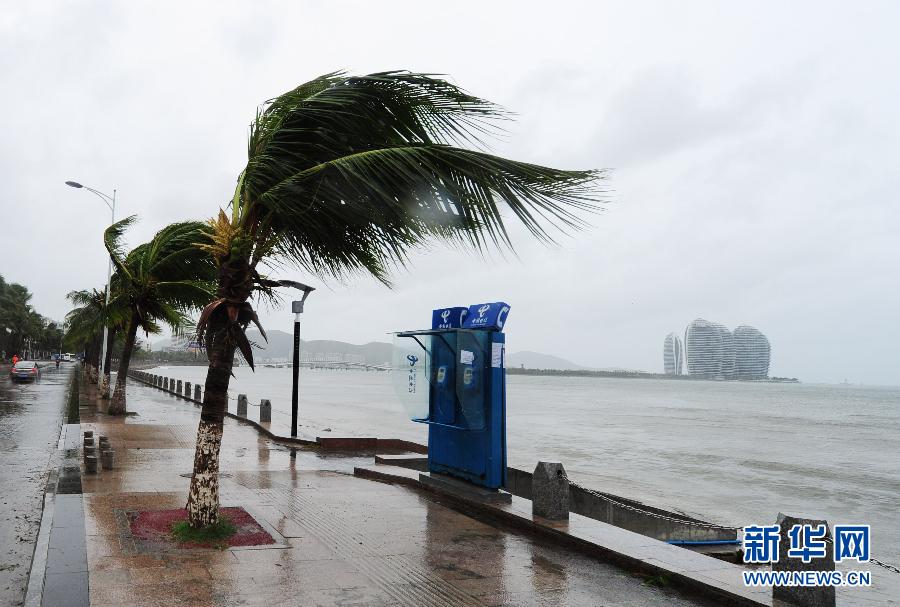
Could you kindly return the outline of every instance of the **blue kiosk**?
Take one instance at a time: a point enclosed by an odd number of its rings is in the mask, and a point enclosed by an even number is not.
[[[502,332],[510,306],[500,301],[464,307],[444,308],[432,311],[432,329],[398,332],[395,341],[394,382],[398,394],[410,413],[412,421],[428,424],[428,467],[430,472],[450,476],[494,491],[505,485],[507,472],[506,443],[506,398],[504,360],[505,336]]]

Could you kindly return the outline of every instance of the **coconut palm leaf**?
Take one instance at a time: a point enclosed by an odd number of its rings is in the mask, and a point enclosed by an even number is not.
[[[131,353],[136,342],[136,331],[141,328],[145,333],[158,332],[160,324],[167,324],[175,332],[181,332],[190,321],[190,312],[206,305],[215,293],[217,270],[214,260],[204,248],[211,244],[205,233],[206,224],[199,222],[181,222],[168,225],[156,233],[152,239],[127,252],[122,242],[127,229],[135,219],[131,216],[110,226],[105,232],[104,242],[117,268],[113,281],[111,307],[128,310],[128,315],[125,346],[122,353],[116,387],[109,411],[122,414],[125,410],[125,386]]]
[[[126,251],[123,240],[126,230],[137,222],[137,215],[131,215],[109,226],[104,232],[104,244],[108,251],[111,259],[117,270],[127,278],[131,278],[129,269],[125,264]]]
[[[331,276],[363,270],[384,281],[391,266],[405,261],[411,248],[432,237],[460,241],[481,250],[486,246],[511,246],[502,211],[505,207],[538,239],[553,240],[548,225],[564,230],[584,227],[583,213],[597,209],[596,181],[604,176],[601,171],[568,171],[515,161],[452,144],[480,144],[498,120],[506,119],[504,110],[445,81],[422,74],[387,72],[360,77],[330,73],[274,99],[261,109],[251,129],[248,163],[236,188],[230,230],[253,224],[263,236],[253,244],[270,250],[252,257],[259,260],[271,251],[291,259],[313,274]]]

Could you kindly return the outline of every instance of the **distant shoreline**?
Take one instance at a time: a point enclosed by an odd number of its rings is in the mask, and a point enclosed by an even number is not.
[[[737,381],[753,383],[801,383],[799,379],[793,378],[772,377],[767,379],[755,380],[734,379],[730,380],[710,379],[687,375],[670,375],[658,373],[651,373],[636,371],[573,370],[514,368],[510,367],[506,369],[509,375],[544,376],[563,377],[589,377],[612,378],[686,380],[719,382],[730,381]]]

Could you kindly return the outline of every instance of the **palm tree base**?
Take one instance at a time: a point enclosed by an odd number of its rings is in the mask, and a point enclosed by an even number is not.
[[[112,415],[124,415],[126,412],[126,402],[124,386],[120,386],[118,381],[111,400],[111,401],[107,410],[107,414]]]
[[[105,399],[110,399],[110,375],[104,375],[101,382],[100,381],[99,390],[100,398]]]

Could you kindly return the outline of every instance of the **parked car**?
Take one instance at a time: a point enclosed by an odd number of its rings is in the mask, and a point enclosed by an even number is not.
[[[41,373],[40,368],[35,361],[18,361],[10,370],[10,378],[14,381],[35,381],[41,378]]]

